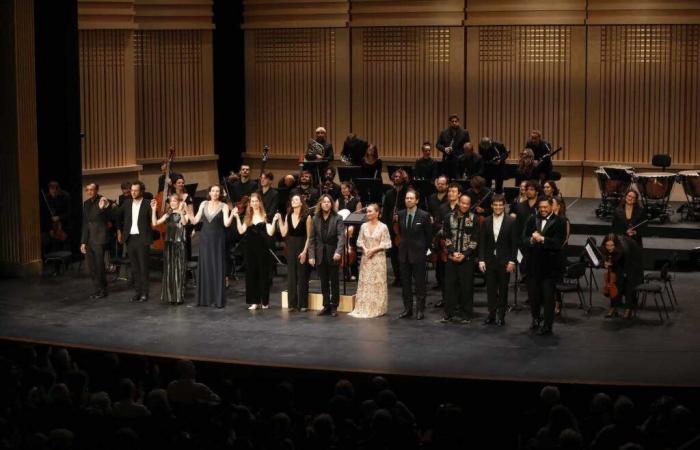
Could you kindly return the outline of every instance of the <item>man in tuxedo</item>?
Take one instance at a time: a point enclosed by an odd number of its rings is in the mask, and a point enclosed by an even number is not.
[[[323,308],[318,315],[329,315],[336,317],[339,300],[339,264],[344,247],[343,232],[343,219],[334,211],[332,198],[327,194],[323,194],[320,199],[313,219],[308,248],[309,264],[316,268],[320,279],[323,298]]]
[[[134,279],[135,295],[131,298],[131,302],[148,302],[149,276],[149,260],[150,246],[153,241],[153,233],[151,225],[151,205],[144,199],[145,185],[140,181],[134,181],[131,186],[131,198],[126,200],[117,208],[113,214],[122,225],[121,239],[125,241],[131,266],[132,275]]]
[[[107,224],[108,218],[106,211],[108,204],[107,199],[98,194],[99,185],[93,182],[86,185],[85,190],[86,199],[83,204],[83,215],[80,250],[86,257],[88,267],[95,289],[94,293],[90,295],[90,299],[99,299],[107,296],[107,288],[104,257],[105,253],[105,248],[109,241]]]
[[[470,211],[471,207],[471,198],[466,194],[462,194],[459,198],[457,208],[444,219],[443,228],[448,254],[448,260],[446,264],[444,285],[445,299],[445,311],[441,322],[446,323],[458,318],[461,323],[469,324],[473,315],[473,286],[475,262],[478,256],[479,223],[478,216]]]
[[[398,318],[409,318],[413,316],[413,294],[415,286],[416,306],[416,319],[421,321],[424,317],[424,313],[426,297],[426,254],[431,244],[433,234],[429,214],[422,210],[417,208],[418,198],[417,191],[408,188],[405,195],[405,209],[398,211],[398,221],[401,239],[398,250],[398,260],[400,268],[404,309]]]
[[[505,325],[505,314],[508,301],[508,287],[510,275],[514,270],[517,256],[518,244],[517,228],[515,223],[515,219],[505,214],[505,199],[500,193],[492,197],[491,206],[494,214],[486,218],[481,228],[481,236],[479,250],[479,270],[485,274],[487,291],[488,308],[489,314],[483,324],[489,325],[494,323],[500,326]]]
[[[555,283],[560,278],[563,268],[561,262],[561,253],[566,234],[565,222],[552,212],[552,199],[540,198],[538,204],[539,214],[529,219],[522,234],[522,243],[530,249],[530,260],[528,272],[528,294],[531,308],[532,322],[530,329],[541,335],[548,335],[552,334],[554,311]],[[540,313],[541,307],[544,311],[544,323],[542,324]]]
[[[457,178],[458,160],[463,153],[465,144],[470,143],[470,137],[468,131],[461,127],[460,122],[460,118],[455,114],[451,114],[448,119],[450,123],[449,127],[441,131],[437,139],[436,148],[443,153],[442,159],[445,163],[444,165],[447,176],[453,179]]]

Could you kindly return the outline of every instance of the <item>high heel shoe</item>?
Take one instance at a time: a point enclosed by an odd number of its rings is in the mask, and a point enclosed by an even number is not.
[[[618,315],[616,308],[610,308],[605,316],[605,318],[609,319],[615,317],[619,316]]]
[[[258,305],[256,304],[251,304],[248,308],[248,310],[254,310],[258,309]]]

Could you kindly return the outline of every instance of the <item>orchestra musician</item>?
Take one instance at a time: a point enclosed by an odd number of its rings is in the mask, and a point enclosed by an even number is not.
[[[473,312],[474,268],[478,257],[478,244],[480,229],[479,221],[476,214],[471,212],[471,198],[466,194],[462,194],[457,204],[457,208],[444,219],[443,228],[448,254],[448,259],[445,269],[445,310],[441,322],[446,323],[456,319],[463,324],[471,323]]]
[[[468,189],[466,193],[470,198],[473,212],[475,212],[481,221],[491,214],[491,202],[489,196],[493,195],[493,191],[485,187],[486,182],[484,178],[480,176],[474,176],[470,182],[470,189]]]
[[[381,178],[382,166],[382,161],[379,157],[378,152],[378,148],[376,144],[370,144],[366,151],[366,152],[360,163],[363,178]]]
[[[472,144],[468,142],[464,144],[463,154],[458,159],[458,178],[462,179],[463,178],[469,180],[476,176],[482,176],[484,171],[484,163],[482,158],[478,153],[474,152]]]
[[[431,157],[432,149],[430,141],[425,140],[421,147],[421,157],[416,160],[413,174],[413,178],[417,180],[429,180],[432,182],[438,175],[438,166],[436,161]]]
[[[552,148],[550,143],[542,138],[541,130],[533,129],[530,134],[530,138],[526,143],[525,148],[532,150],[535,163],[536,164],[540,182],[551,179],[551,174],[553,167],[551,158]]]
[[[522,244],[530,249],[528,268],[528,295],[530,303],[532,322],[529,330],[535,331],[540,335],[551,335],[553,330],[555,283],[560,279],[563,268],[561,261],[561,253],[565,238],[565,222],[553,213],[551,199],[540,198],[538,202],[538,216],[529,218],[522,233]],[[544,314],[544,323],[540,314],[541,308]]]
[[[516,185],[518,185],[525,181],[532,180],[539,180],[540,177],[536,162],[534,158],[534,154],[532,150],[526,148],[521,151],[520,157],[516,171],[515,180]]]
[[[337,309],[339,302],[339,265],[344,249],[343,229],[342,218],[333,208],[333,200],[328,194],[323,194],[318,202],[312,222],[308,251],[310,265],[316,268],[321,282],[321,289],[323,297],[323,309],[317,314],[321,316],[327,315],[337,317]]]
[[[644,282],[642,249],[636,241],[630,236],[610,233],[603,240],[601,247],[601,253],[603,257],[604,267],[610,272],[615,274],[618,295],[610,298],[610,306],[604,318],[612,318],[618,315],[617,308],[625,306],[624,319],[631,319],[633,310],[636,306],[636,287]]]
[[[495,324],[499,326],[505,326],[505,315],[508,302],[508,287],[511,273],[514,272],[517,258],[518,242],[518,237],[515,219],[505,213],[505,198],[500,194],[495,194],[491,200],[491,207],[494,213],[485,220],[481,229],[481,234],[479,250],[479,270],[485,274],[486,281],[488,308],[488,315],[484,322],[485,325]]]
[[[305,161],[325,161],[330,162],[334,160],[334,155],[333,146],[327,142],[327,133],[325,127],[318,127],[315,131],[315,139],[310,140],[305,155]]]
[[[631,238],[643,249],[643,244],[641,232],[645,225],[646,215],[644,209],[639,202],[637,190],[629,189],[624,195],[622,203],[613,213],[611,232],[620,236],[625,235]]]
[[[161,174],[158,179],[158,192],[163,192],[166,185],[170,191],[175,179],[182,177],[182,174],[172,171],[172,164],[170,174],[167,173],[168,167],[168,161],[162,161],[160,167]]]
[[[109,204],[108,200],[99,194],[99,184],[92,182],[85,185],[85,193],[86,199],[83,203],[82,225],[80,250],[85,256],[95,291],[90,295],[90,299],[100,299],[107,296],[107,286],[104,261],[105,249],[108,243],[108,214],[106,209]]]
[[[303,170],[299,177],[299,185],[290,191],[290,196],[295,194],[300,195],[302,199],[307,205],[310,208],[316,205],[320,195],[319,190],[312,185],[313,177],[311,172],[307,170]]]
[[[560,197],[560,191],[555,182],[551,180],[548,180],[543,183],[542,188],[542,192],[544,197],[549,198]]]
[[[61,189],[58,182],[53,180],[48,183],[48,190],[46,195],[44,195],[44,202],[45,208],[41,208],[42,226],[42,241],[44,253],[61,250],[70,251],[71,217],[71,198],[69,194]]]
[[[258,190],[257,182],[251,178],[251,167],[247,164],[241,164],[238,175],[232,172],[230,174],[227,181],[227,188],[232,198],[228,199],[234,204],[238,202],[244,196],[248,197],[254,192]]]
[[[482,137],[479,144],[479,153],[483,159],[484,163],[484,170],[483,175],[486,181],[486,187],[491,188],[492,184],[492,180],[495,180],[495,193],[502,193],[502,190],[505,173],[506,162],[509,152],[504,144],[493,140],[489,137]]]
[[[321,191],[321,194],[329,194],[334,199],[334,203],[341,195],[340,189],[340,185],[334,182],[336,174],[336,169],[333,167],[328,167],[323,171],[323,176],[322,183],[320,187]]]
[[[405,170],[399,169],[392,174],[393,187],[386,191],[383,198],[381,220],[389,229],[393,244],[397,243],[397,236],[393,225],[397,217],[397,213],[401,207],[405,204],[405,197],[408,187],[408,176]],[[391,260],[392,270],[394,277],[393,286],[401,286],[401,275],[398,260],[398,245],[393,245],[389,252]]]
[[[441,131],[436,142],[436,147],[443,155],[442,160],[447,162],[445,165],[445,175],[452,179],[458,178],[457,174],[458,168],[458,161],[463,152],[464,145],[470,141],[470,137],[468,131],[461,127],[460,122],[460,118],[455,114],[451,114],[448,119],[450,123],[449,127]]]
[[[569,219],[566,214],[566,204],[563,198],[559,196],[552,196],[552,205],[553,213],[565,222],[565,238],[561,254],[561,266],[564,267],[568,264],[566,257],[566,250],[571,232],[571,224]],[[558,316],[561,314],[561,299],[558,294],[555,301],[555,315]]]
[[[272,221],[274,215],[278,212],[279,194],[277,190],[271,186],[273,186],[274,174],[269,170],[264,170],[260,177],[259,184],[260,188],[259,190],[266,213],[268,222]]]
[[[346,163],[355,166],[360,166],[363,158],[368,147],[368,142],[359,138],[354,133],[350,133],[347,137],[343,145],[343,149],[341,153],[341,159]]]

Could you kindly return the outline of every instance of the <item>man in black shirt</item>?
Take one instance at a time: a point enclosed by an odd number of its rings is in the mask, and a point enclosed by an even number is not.
[[[310,140],[306,153],[305,158],[308,161],[325,161],[330,162],[334,160],[334,152],[332,144],[326,142],[327,136],[326,128],[318,127],[315,131],[315,139]]]
[[[457,162],[459,158],[463,153],[464,145],[470,141],[469,132],[460,126],[460,119],[455,113],[449,117],[450,125],[447,129],[441,131],[437,139],[436,148],[444,154],[442,160],[448,162],[445,175],[451,178],[457,178],[457,173],[458,167]]]
[[[107,296],[107,288],[104,257],[106,247],[108,243],[108,229],[107,224],[108,218],[107,209],[108,203],[107,199],[98,194],[99,188],[98,183],[90,183],[85,186],[86,199],[83,204],[83,216],[80,251],[86,256],[87,265],[96,291],[89,298],[94,299],[99,299]]]
[[[259,181],[260,185],[260,191],[262,198],[263,204],[268,220],[272,221],[273,217],[278,211],[278,191],[271,186],[274,179],[273,173],[266,169],[261,176]]]
[[[407,173],[402,169],[398,169],[392,175],[393,187],[385,192],[382,204],[382,209],[381,220],[389,229],[392,242],[394,242],[396,237],[392,226],[395,218],[397,218],[398,212],[405,204],[405,196],[407,191],[408,179]],[[389,251],[394,279],[393,285],[397,286],[401,285],[401,279],[398,255],[398,249],[395,245]]]
[[[171,169],[170,176],[166,173],[168,168],[168,161],[163,161],[160,166],[161,174],[158,180],[158,192],[163,192],[166,185],[170,188],[173,186],[175,180],[182,177],[182,174],[172,171],[172,164]]]
[[[494,141],[488,137],[483,137],[480,142],[479,147],[479,153],[483,159],[484,165],[483,175],[486,181],[486,187],[491,188],[492,184],[492,180],[495,180],[495,189],[496,193],[502,193],[503,181],[505,173],[506,160],[509,152],[504,144]]]
[[[311,172],[305,170],[301,172],[299,179],[299,186],[290,191],[289,198],[296,194],[300,195],[302,199],[307,205],[310,208],[316,206],[317,203],[320,196],[319,190],[312,185],[312,180],[313,178]]]
[[[340,185],[334,182],[336,174],[336,169],[333,167],[328,167],[324,170],[322,183],[320,187],[321,189],[321,194],[329,194],[335,201],[340,197],[341,191]]]
[[[244,196],[248,196],[259,189],[256,182],[250,178],[250,166],[246,164],[241,164],[239,172],[238,179],[232,183],[228,182],[227,183],[228,190],[232,197],[231,201],[235,204]]]
[[[552,165],[551,157],[547,156],[553,151],[550,143],[542,138],[541,130],[533,129],[530,134],[530,140],[527,141],[525,148],[531,149],[533,152],[535,161],[537,164],[537,172],[540,176],[540,181],[545,181],[551,179]]]
[[[432,147],[429,141],[424,141],[421,149],[422,153],[422,157],[417,159],[415,163],[415,167],[413,173],[413,178],[417,180],[421,179],[433,181],[437,176],[438,167],[437,166],[437,162],[431,157]]]
[[[484,166],[483,161],[481,156],[475,152],[473,150],[471,143],[467,143],[464,147],[464,152],[460,157],[458,161],[458,178],[462,178],[471,179],[476,176],[483,176]]]

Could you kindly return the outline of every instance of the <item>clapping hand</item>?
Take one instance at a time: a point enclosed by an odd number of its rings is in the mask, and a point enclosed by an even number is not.
[[[152,199],[150,203],[151,209],[154,211],[158,210],[157,209],[157,201],[154,199]]]
[[[281,219],[281,215],[280,213],[276,213],[273,218],[273,223],[277,221],[280,221]]]
[[[101,209],[105,209],[109,205],[109,201],[104,197],[101,197],[99,201],[98,206]]]

